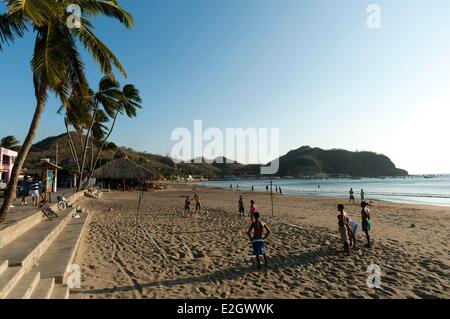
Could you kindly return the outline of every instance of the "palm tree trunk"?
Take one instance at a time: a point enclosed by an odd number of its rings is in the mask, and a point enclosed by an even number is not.
[[[73,142],[72,137],[70,133],[67,118],[65,118],[65,122],[66,130],[68,137],[68,141],[70,150],[73,158],[77,165],[78,173],[80,170],[80,168],[79,161],[75,146]]]
[[[19,176],[30,149],[32,145],[34,139],[43,113],[45,109],[45,102],[46,90],[44,87],[39,94],[36,94],[37,98],[37,101],[34,115],[32,120],[25,140],[21,148],[15,161],[13,169],[10,180],[8,184],[8,191],[6,195],[2,205],[0,209],[0,222],[4,222],[6,220],[6,216],[15,196]]]
[[[93,132],[91,132],[91,150],[90,167],[90,171],[94,170],[93,169],[94,157],[94,139]]]
[[[77,191],[80,191],[80,187],[84,177],[84,171],[86,163],[87,151],[88,146],[89,148],[89,137],[91,133],[93,127],[95,123],[96,114],[98,107],[98,101],[95,102],[95,106],[94,108],[91,122],[87,132],[86,135],[85,141],[83,147],[83,153],[81,161],[81,162],[80,182],[77,188]],[[85,186],[83,186],[84,190]]]
[[[116,121],[119,113],[119,110],[117,110],[111,127],[108,133],[102,142],[97,151],[95,158],[93,167],[89,173],[87,181],[88,180],[91,178],[94,171],[96,167],[100,154],[103,149],[113,130],[115,126]],[[85,182],[85,186],[84,184],[83,189],[85,188],[87,184]]]

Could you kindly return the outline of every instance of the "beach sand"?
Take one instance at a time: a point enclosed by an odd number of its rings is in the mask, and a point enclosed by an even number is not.
[[[172,185],[165,191],[145,192],[142,201],[138,228],[135,221],[139,192],[106,192],[100,200],[84,199],[82,204],[94,214],[77,252],[75,263],[80,265],[82,270],[82,288],[72,293],[71,298],[371,298],[450,298],[450,253],[447,241],[450,236],[450,208],[429,206],[398,204],[374,201],[371,207],[373,248],[364,248],[364,238],[359,236],[358,247],[349,258],[341,253],[343,247],[338,236],[336,205],[344,200],[331,198],[276,195],[274,199],[274,217],[271,217],[270,196],[266,194],[202,188],[198,190],[206,211],[194,217],[182,217],[184,195],[194,195],[190,185]],[[272,234],[267,240],[269,267],[258,270],[251,255],[251,244],[246,235],[250,222],[249,217],[240,217],[237,212],[237,201],[242,193],[248,211],[250,198],[255,200],[262,219],[271,228]],[[381,272],[381,288],[368,288],[367,283],[367,267],[372,264],[379,265]],[[347,213],[360,224],[360,208],[356,205],[346,205]]]

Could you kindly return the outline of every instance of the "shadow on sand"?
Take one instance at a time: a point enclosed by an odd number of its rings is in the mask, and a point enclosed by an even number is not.
[[[262,267],[261,270],[256,269],[255,266],[242,265],[238,265],[199,276],[195,277],[172,279],[168,279],[143,283],[139,283],[139,288],[135,285],[87,290],[77,289],[75,293],[88,294],[102,294],[118,292],[127,292],[147,288],[172,287],[177,285],[211,283],[213,278],[218,278],[214,281],[224,281],[237,279],[249,273],[265,273],[269,270],[276,271],[281,271],[295,267],[315,264],[317,260],[323,257],[335,256],[339,254],[334,250],[328,247],[322,247],[319,249],[312,250],[289,256],[277,256],[269,257],[269,268]]]

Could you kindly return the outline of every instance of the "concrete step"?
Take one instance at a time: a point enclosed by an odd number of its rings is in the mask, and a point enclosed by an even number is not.
[[[43,221],[43,217],[41,212],[38,210],[33,213],[22,213],[20,217],[15,216],[17,220],[12,219],[10,222],[13,224],[6,225],[2,225],[0,231],[0,248],[5,246]],[[13,213],[9,215],[14,215]]]
[[[58,284],[56,285],[55,286],[53,292],[51,296],[51,299],[69,299],[69,289],[67,286],[59,284]]]
[[[39,224],[46,219],[38,207],[35,212],[17,212],[8,214],[8,223],[4,224],[0,224],[0,248],[8,244],[13,241],[20,236]],[[67,200],[68,202],[75,203],[82,195],[83,197],[83,192],[78,192],[68,197]],[[53,210],[58,211],[56,203],[50,206]]]
[[[40,280],[40,272],[29,272],[23,276],[17,284],[6,297],[8,299],[29,299],[36,288]]]
[[[41,279],[35,290],[31,296],[30,299],[50,299],[54,290],[55,286],[55,279],[53,278],[49,278],[45,279]]]
[[[0,276],[8,267],[8,260],[1,262],[0,265]]]
[[[0,249],[0,263],[8,259],[9,267],[20,266],[25,267],[25,272],[31,269],[32,267],[42,255],[71,219],[71,215],[74,210],[69,208],[64,211],[59,212],[59,217],[51,221],[45,220],[17,238],[12,242]]]
[[[9,267],[1,274],[0,275],[0,299],[4,299],[11,291],[21,279],[25,272],[23,267]]]
[[[66,283],[70,270],[67,266],[71,265],[75,257],[76,252],[84,230],[85,230],[91,215],[86,213],[81,213],[79,219],[73,218],[71,219],[65,228],[42,256],[35,267],[34,266],[33,271],[39,271],[42,278],[55,278],[57,284]]]

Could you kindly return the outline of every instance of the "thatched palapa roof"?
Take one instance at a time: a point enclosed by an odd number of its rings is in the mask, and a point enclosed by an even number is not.
[[[161,175],[153,170],[149,169],[137,164],[128,158],[126,154],[120,149],[116,154],[114,159],[103,166],[95,170],[92,176],[99,179],[104,179],[123,180],[121,179],[134,180],[142,179],[149,180],[155,180],[162,179]]]

